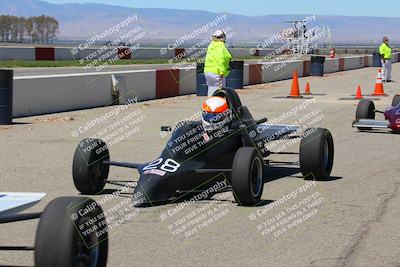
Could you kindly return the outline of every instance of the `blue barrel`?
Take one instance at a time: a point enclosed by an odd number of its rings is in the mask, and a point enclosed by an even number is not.
[[[13,102],[13,70],[0,70],[0,125],[8,125],[12,124],[13,112],[12,108]]]
[[[226,85],[228,88],[237,89],[242,89],[243,87],[243,79],[244,65],[244,61],[232,61],[230,65],[230,74],[226,79]]]
[[[311,67],[310,76],[323,76],[324,74],[324,67],[325,57],[321,56],[312,56],[311,59]]]
[[[382,67],[381,57],[380,54],[375,52],[374,54],[373,52],[373,67]]]
[[[197,96],[207,96],[208,94],[208,87],[206,83],[206,80],[204,72],[204,63],[199,63],[197,64],[196,77],[196,82],[197,92]]]

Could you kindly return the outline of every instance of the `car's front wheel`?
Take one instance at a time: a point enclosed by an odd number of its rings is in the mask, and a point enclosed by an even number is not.
[[[40,218],[36,234],[34,259],[35,257],[35,266],[44,267],[50,266],[67,267],[84,266],[103,267],[107,265],[108,249],[108,241],[107,226],[103,211],[97,202],[85,197],[62,197],[53,200],[47,205]]]
[[[329,130],[321,128],[312,128],[306,130],[304,136],[301,140],[299,158],[300,164],[300,168],[303,175],[306,178],[318,180],[327,180],[330,176],[333,167],[334,157],[334,144],[332,136]]]
[[[392,102],[392,106],[394,107],[400,104],[400,94],[398,94],[394,96]]]
[[[375,105],[373,101],[366,99],[361,99],[357,106],[356,115],[356,119],[357,121],[361,119],[375,119]],[[364,127],[358,127],[359,130],[369,130],[372,128]]]
[[[102,191],[107,181],[110,167],[102,162],[110,160],[109,151],[107,146],[104,141],[97,139],[83,139],[76,149],[73,161],[73,179],[75,186],[79,192],[89,195],[93,195]]]
[[[259,155],[256,149],[252,147],[242,147],[237,151],[233,162],[232,171],[232,188],[235,199],[241,206],[254,206],[260,202],[263,191],[264,184],[263,179],[263,168],[264,164],[262,159]]]

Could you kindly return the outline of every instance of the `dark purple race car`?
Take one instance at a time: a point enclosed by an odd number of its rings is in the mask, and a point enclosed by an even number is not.
[[[359,103],[357,107],[356,115],[356,119],[353,123],[353,127],[357,128],[361,131],[366,131],[376,129],[391,129],[392,132],[399,134],[400,132],[400,94],[398,94],[393,97],[392,106],[388,108],[384,111],[379,111],[375,109],[375,105],[373,101],[366,99],[362,99]],[[385,120],[375,120],[375,113],[380,113],[384,114]]]

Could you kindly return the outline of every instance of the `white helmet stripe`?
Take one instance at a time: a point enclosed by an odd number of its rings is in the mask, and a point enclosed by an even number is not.
[[[210,107],[211,111],[213,111],[213,112],[218,108],[225,105],[226,103],[226,102],[223,98],[217,97],[212,97],[206,100],[206,104]]]

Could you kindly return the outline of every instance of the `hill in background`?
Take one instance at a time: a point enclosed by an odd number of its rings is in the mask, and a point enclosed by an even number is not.
[[[138,14],[138,21],[131,26],[141,26],[146,32],[146,41],[160,42],[177,39],[183,35],[190,33],[222,15],[204,11],[140,8],[135,9],[124,7],[91,3],[79,4],[51,4],[43,1],[31,0],[18,0],[14,1],[0,0],[0,13],[21,16],[47,15],[56,17],[60,23],[60,30],[59,39],[86,39],[115,25],[132,15]],[[359,17],[337,16],[317,16],[315,21],[309,24],[311,26],[329,27],[332,34],[332,40],[337,43],[363,43],[378,44],[384,34],[390,36],[393,42],[400,43],[400,18]],[[255,43],[281,31],[291,25],[284,22],[287,20],[304,19],[305,15],[270,15],[253,17],[233,14],[226,14],[226,21],[219,24],[218,28],[230,27],[234,33],[233,41],[243,43]],[[209,32],[195,36],[200,39],[210,35],[217,28],[212,28]]]

